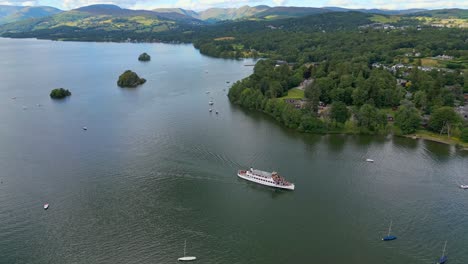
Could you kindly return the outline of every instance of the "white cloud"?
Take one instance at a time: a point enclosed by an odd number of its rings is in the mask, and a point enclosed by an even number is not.
[[[273,3],[276,5],[281,6],[285,6],[287,4],[288,0],[273,0]]]

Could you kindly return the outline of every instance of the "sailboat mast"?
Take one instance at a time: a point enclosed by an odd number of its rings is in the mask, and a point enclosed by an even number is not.
[[[388,232],[388,235],[386,236],[390,236],[392,224],[392,222],[391,220]]]
[[[447,241],[445,241],[445,245],[444,245],[442,257],[445,256],[446,249]]]
[[[186,255],[186,241],[185,239],[184,246],[184,258]]]

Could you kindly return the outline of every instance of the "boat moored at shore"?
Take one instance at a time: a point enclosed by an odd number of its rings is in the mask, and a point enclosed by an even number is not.
[[[238,177],[263,185],[282,189],[293,190],[295,189],[295,185],[287,181],[282,177],[277,174],[277,172],[269,172],[258,170],[252,168],[249,170],[238,170]]]

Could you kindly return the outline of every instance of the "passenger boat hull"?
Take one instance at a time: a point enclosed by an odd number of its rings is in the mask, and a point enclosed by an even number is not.
[[[256,179],[245,174],[238,172],[237,176],[248,181],[254,182],[262,185],[271,187],[276,188],[289,190],[293,190],[295,189],[295,185],[294,184],[288,185],[278,185],[274,183],[268,181],[264,181]]]

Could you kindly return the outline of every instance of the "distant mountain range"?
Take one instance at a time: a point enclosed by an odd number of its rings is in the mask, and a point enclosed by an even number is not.
[[[468,10],[460,9],[429,10],[423,9],[390,10],[380,9],[352,9],[337,7],[324,7],[320,8],[306,7],[290,7],[284,6],[270,7],[265,5],[253,6],[244,6],[237,8],[212,8],[199,12],[178,8],[159,8],[151,10],[133,10],[121,8],[115,5],[104,5],[100,4],[83,7],[69,11],[63,11],[53,7],[44,6],[32,7],[14,6],[0,5],[0,25],[27,19],[47,17],[61,13],[75,12],[79,12],[97,15],[126,16],[156,16],[160,18],[185,23],[202,23],[202,21],[207,23],[228,20],[255,19],[274,19],[298,17],[329,12],[346,12],[353,11],[386,15],[417,15],[444,18],[453,17],[466,19],[468,16]]]
[[[46,31],[53,33],[56,39],[60,39],[60,35],[65,33],[69,36],[75,34],[84,36],[90,32],[94,34],[92,39],[101,34],[100,38],[106,38],[107,33],[111,32],[114,37],[118,34],[128,36],[141,36],[145,34],[162,32],[176,29],[193,30],[192,26],[214,23],[220,21],[259,20],[266,21],[284,18],[294,18],[320,14],[353,12],[377,14],[381,16],[372,21],[383,22],[400,21],[400,17],[422,16],[431,17],[429,20],[451,18],[461,18],[462,22],[456,22],[464,25],[468,25],[465,20],[468,16],[468,10],[459,9],[427,10],[416,9],[404,10],[361,9],[357,10],[335,7],[314,8],[310,7],[271,7],[263,5],[253,7],[245,6],[238,8],[213,8],[198,12],[177,8],[171,8],[148,10],[134,10],[121,8],[115,5],[100,4],[96,5],[86,6],[68,11],[63,11],[49,7],[22,7],[0,6],[0,20],[7,24],[0,25],[0,34],[12,34],[29,32],[30,36],[34,36],[33,32]]]
[[[53,7],[45,6],[31,6],[27,7],[21,6],[16,6],[0,5],[0,24],[10,23],[26,19],[33,18],[38,18],[53,15],[62,12],[62,10]]]
[[[271,7],[264,5],[261,5],[252,7],[248,6],[243,6],[239,8],[211,8],[203,11],[197,12],[191,10],[187,10],[179,8],[161,8],[155,9],[152,11],[161,12],[173,12],[178,13],[202,20],[207,21],[235,20],[248,18],[253,19],[258,18],[265,19],[272,19],[296,17],[331,12],[343,12],[354,11],[366,13],[371,13],[389,15],[402,15],[415,13],[429,10],[423,9],[391,10],[377,9],[350,9],[338,7],[323,7],[323,8],[283,6]]]

